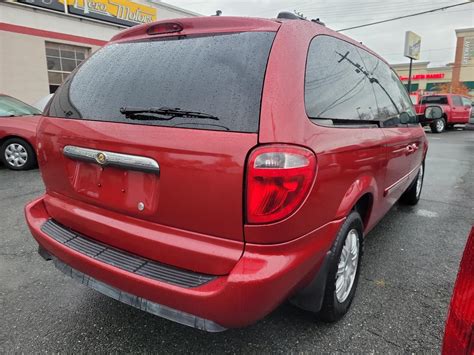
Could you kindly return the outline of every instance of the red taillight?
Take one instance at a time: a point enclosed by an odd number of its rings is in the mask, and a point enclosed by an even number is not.
[[[304,148],[286,145],[257,147],[250,155],[247,168],[247,222],[252,224],[267,223],[278,221],[288,216],[298,208],[306,197],[314,181],[316,166],[316,158],[313,152]]]
[[[183,28],[181,24],[177,23],[161,23],[154,25],[150,26],[147,30],[147,34],[150,35],[156,35],[170,33],[179,32],[183,30]]]
[[[443,354],[474,354],[474,226],[469,236],[461,262],[460,268],[455,285],[447,321],[443,345]]]

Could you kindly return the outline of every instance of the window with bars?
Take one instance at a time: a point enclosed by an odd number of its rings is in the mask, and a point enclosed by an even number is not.
[[[46,42],[46,53],[48,73],[49,85],[50,93],[54,93],[57,89],[71,72],[88,56],[90,49],[88,48],[57,43],[50,42]]]

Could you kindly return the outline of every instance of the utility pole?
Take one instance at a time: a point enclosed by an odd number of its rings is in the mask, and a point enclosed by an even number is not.
[[[411,87],[412,73],[412,66],[413,60],[414,59],[410,58],[409,70],[408,83],[408,92],[410,95],[411,91]]]

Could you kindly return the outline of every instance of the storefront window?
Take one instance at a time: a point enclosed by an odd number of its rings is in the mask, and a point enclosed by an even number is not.
[[[83,47],[69,45],[50,42],[46,42],[46,53],[48,73],[50,93],[54,93],[57,89],[71,72],[88,56],[90,49]]]

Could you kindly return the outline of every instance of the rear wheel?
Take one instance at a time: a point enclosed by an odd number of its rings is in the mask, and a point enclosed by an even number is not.
[[[431,123],[430,126],[432,132],[435,133],[442,133],[446,128],[446,122],[444,118],[439,118]]]
[[[333,254],[333,258],[330,262],[330,268],[326,283],[324,299],[322,307],[318,315],[323,321],[334,322],[342,318],[347,312],[351,304],[355,294],[360,272],[360,266],[363,249],[363,225],[362,220],[358,212],[352,211],[342,226],[339,232],[332,250]]]
[[[12,170],[27,170],[33,168],[36,164],[36,157],[32,147],[27,142],[22,139],[18,138],[11,138],[6,141],[1,145],[0,150],[0,157],[2,161],[6,167]]]
[[[401,197],[400,200],[403,204],[410,205],[416,205],[418,202],[420,198],[423,184],[424,174],[424,164],[422,164],[419,169],[416,179],[404,193]]]

